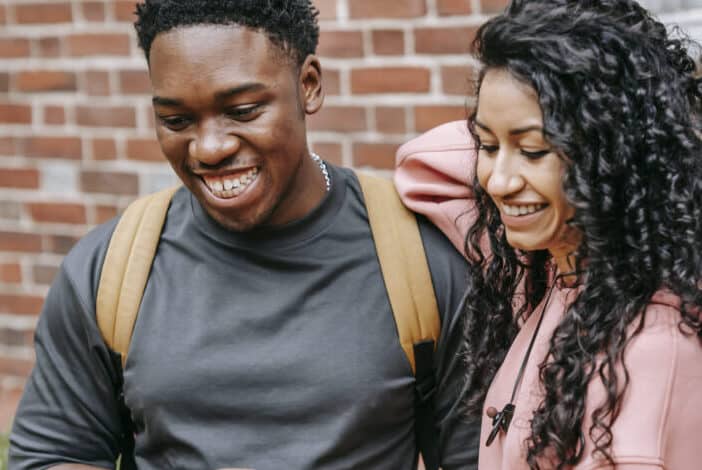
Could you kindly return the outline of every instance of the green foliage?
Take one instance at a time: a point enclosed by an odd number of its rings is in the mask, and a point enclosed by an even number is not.
[[[0,470],[7,470],[7,466],[9,443],[9,436],[4,434],[0,434]]]

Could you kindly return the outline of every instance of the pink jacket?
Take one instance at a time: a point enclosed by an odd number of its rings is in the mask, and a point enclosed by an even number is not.
[[[618,470],[668,469],[673,470],[702,470],[702,346],[696,337],[683,334],[678,326],[680,317],[675,296],[660,292],[648,308],[644,330],[631,341],[624,357],[630,374],[630,384],[623,401],[621,411],[612,429],[614,435],[612,452]],[[407,143],[398,150],[395,183],[407,207],[431,219],[461,251],[467,227],[475,219],[469,215],[473,205],[469,184],[472,180],[476,152],[463,120],[442,125]],[[550,301],[515,400],[516,411],[508,433],[499,435],[489,448],[484,445],[491,427],[491,419],[483,417],[479,463],[479,470],[526,470],[525,441],[529,434],[529,421],[542,396],[537,367],[545,359],[550,337],[576,293],[573,289],[555,289]],[[517,373],[538,318],[533,314],[523,326],[512,345],[487,394],[485,406],[500,409],[508,402]],[[591,412],[602,402],[605,392],[597,379],[590,384],[587,397],[586,421],[583,428],[587,437]],[[584,457],[576,470],[588,470],[612,468],[592,456],[593,443],[587,438]]]
[[[455,121],[440,126],[414,139],[400,147],[397,152],[396,162],[395,185],[405,205],[413,211],[426,215],[437,227],[441,229],[458,249],[463,253],[463,240],[468,228],[475,218],[471,211],[473,194],[471,188],[474,175],[475,145],[468,131],[465,121]]]

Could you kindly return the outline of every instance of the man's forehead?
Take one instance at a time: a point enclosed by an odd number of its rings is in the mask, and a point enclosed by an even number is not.
[[[173,29],[158,35],[151,48],[150,75],[155,104],[176,106],[185,102],[215,102],[256,91],[276,88],[285,80],[296,78],[296,68],[291,66],[291,61],[279,60],[280,50],[263,33],[247,27],[214,25],[196,25]]]
[[[155,54],[173,54],[186,55],[195,57],[215,54],[219,52],[227,54],[237,51],[237,55],[245,54],[254,50],[258,51],[268,49],[270,41],[265,34],[251,28],[234,24],[227,25],[197,24],[177,27],[160,33],[153,40],[151,51],[151,60]]]
[[[280,46],[274,44],[264,32],[253,28],[236,24],[197,24],[193,25],[181,26],[159,33],[154,39],[150,52],[150,66],[161,59],[182,61],[186,60],[193,63],[218,61],[232,63],[243,63],[260,60],[273,60],[282,65],[285,54]]]

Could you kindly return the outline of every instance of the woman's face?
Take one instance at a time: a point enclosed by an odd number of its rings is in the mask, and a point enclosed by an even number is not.
[[[505,69],[490,69],[484,76],[478,98],[478,106],[475,122],[475,129],[480,141],[477,169],[479,184],[489,195],[499,210],[509,244],[515,248],[527,251],[548,249],[556,259],[569,255],[574,249],[573,230],[565,224],[574,214],[574,209],[567,202],[562,186],[562,181],[566,163],[550,146],[543,136],[543,123],[542,112],[534,89],[516,79]]]

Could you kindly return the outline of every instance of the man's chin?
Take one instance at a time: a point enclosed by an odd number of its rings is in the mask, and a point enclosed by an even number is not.
[[[267,218],[263,215],[234,216],[211,211],[208,210],[210,217],[216,221],[219,225],[228,230],[234,232],[248,232],[265,225]]]

